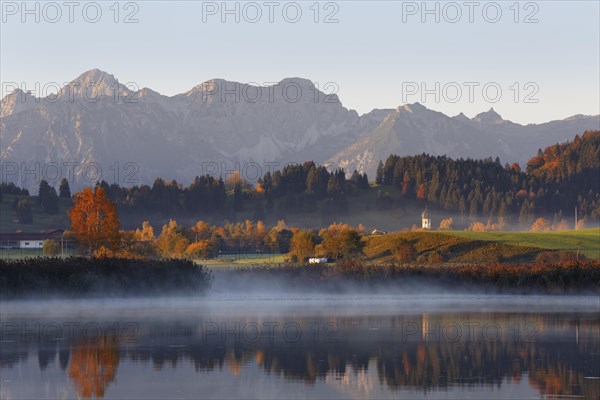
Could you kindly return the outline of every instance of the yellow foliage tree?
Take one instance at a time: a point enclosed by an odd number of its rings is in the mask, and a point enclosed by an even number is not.
[[[142,229],[140,231],[139,227],[135,232],[136,236],[136,240],[143,241],[150,241],[155,240],[155,236],[153,227],[151,225],[148,221],[144,221],[142,225]]]
[[[309,232],[301,230],[297,230],[294,234],[291,240],[290,247],[290,251],[289,255],[293,260],[302,262],[307,258],[314,255],[315,246],[314,239],[313,235]]]
[[[203,259],[211,257],[212,253],[213,253],[212,249],[212,245],[210,240],[201,240],[190,244],[186,249],[185,253],[188,257],[195,258],[203,258]]]
[[[206,240],[211,238],[212,232],[211,227],[205,222],[200,220],[190,229],[195,239],[196,240],[200,241],[201,240]]]
[[[165,256],[180,256],[184,254],[189,245],[189,241],[183,233],[183,229],[175,220],[171,219],[167,224],[163,226],[161,233],[156,243],[160,253]]]

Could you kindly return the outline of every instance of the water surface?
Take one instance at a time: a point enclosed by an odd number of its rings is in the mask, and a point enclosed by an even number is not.
[[[375,296],[267,296],[222,294],[203,298],[165,298],[118,300],[67,300],[1,302],[0,307],[0,399],[104,398],[108,399],[287,398],[391,398],[472,399],[600,398],[600,326],[597,297],[447,295]]]

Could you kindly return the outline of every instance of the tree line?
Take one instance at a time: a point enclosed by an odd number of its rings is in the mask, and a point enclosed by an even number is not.
[[[215,216],[223,220],[235,221],[237,212],[249,212],[254,223],[270,219],[271,224],[294,213],[320,214],[323,226],[349,213],[349,199],[362,191],[373,190],[374,206],[383,211],[399,207],[406,203],[427,202],[431,208],[459,214],[474,219],[497,220],[500,225],[515,223],[527,228],[541,216],[553,217],[555,224],[561,221],[577,207],[581,218],[592,221],[600,221],[600,131],[591,131],[577,136],[572,141],[547,147],[529,160],[524,171],[517,163],[502,165],[499,159],[454,159],[444,156],[419,155],[402,157],[392,154],[378,165],[374,186],[370,185],[367,175],[354,171],[349,177],[342,168],[331,171],[310,161],[300,164],[292,164],[263,175],[253,187],[235,172],[225,180],[210,175],[198,176],[189,186],[157,178],[152,185],[125,187],[103,181],[96,184],[103,189],[122,215],[133,213],[145,215],[152,213],[170,217],[183,216],[194,218]],[[37,201],[46,214],[58,213],[58,198],[71,198],[69,183],[63,178],[57,191],[44,180],[40,184]],[[13,206],[19,221],[30,221],[30,205],[26,199],[15,199]],[[3,193],[25,196],[30,193],[10,183],[1,183],[0,188],[0,201]]]
[[[600,217],[600,131],[584,132],[581,138],[578,134],[573,141],[554,145],[542,150],[527,163],[526,171],[522,171],[518,163],[502,166],[499,159],[493,160],[453,159],[443,156],[420,155],[405,157],[390,155],[385,162],[380,161],[377,169],[376,182],[380,187],[377,196],[377,206],[381,209],[391,208],[406,200],[424,200],[434,207],[472,217],[478,217],[510,219],[512,215],[517,216],[519,224],[530,226],[536,215],[551,215],[561,221],[563,211],[578,208],[582,217],[597,221]]]

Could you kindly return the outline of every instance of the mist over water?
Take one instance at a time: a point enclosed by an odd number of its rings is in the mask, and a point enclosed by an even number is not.
[[[190,295],[78,299],[25,299],[0,302],[0,399],[97,398],[116,399],[139,398],[230,398],[234,399],[341,398],[545,398],[596,398],[600,393],[600,325],[598,296],[572,295],[514,295],[477,291],[461,293],[459,289],[408,282],[397,285],[362,285],[342,280],[335,287],[291,282],[274,277],[262,281],[223,271],[217,272],[211,289],[204,294]]]

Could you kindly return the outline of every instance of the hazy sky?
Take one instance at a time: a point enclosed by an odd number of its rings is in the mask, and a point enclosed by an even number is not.
[[[149,87],[167,95],[181,93],[206,80],[220,78],[246,83],[276,82],[286,77],[305,77],[322,85],[333,81],[343,105],[364,114],[374,108],[391,108],[416,101],[452,116],[462,111],[470,117],[493,106],[504,118],[523,123],[560,119],[576,114],[598,114],[600,107],[600,9],[598,1],[581,1],[493,2],[429,2],[426,6],[433,13],[424,15],[422,2],[378,2],[368,1],[316,2],[231,2],[226,5],[233,13],[223,14],[223,2],[165,1],[114,2],[75,2],[70,23],[69,6],[60,1],[49,5],[33,2],[26,4],[33,13],[25,15],[21,2],[3,2],[0,34],[2,96],[7,82],[25,83],[27,89],[35,91],[35,83],[69,82],[87,69],[98,68],[114,74],[121,83],[134,82],[140,87]],[[125,24],[127,16],[138,21]],[[423,88],[431,91],[423,99]]]

